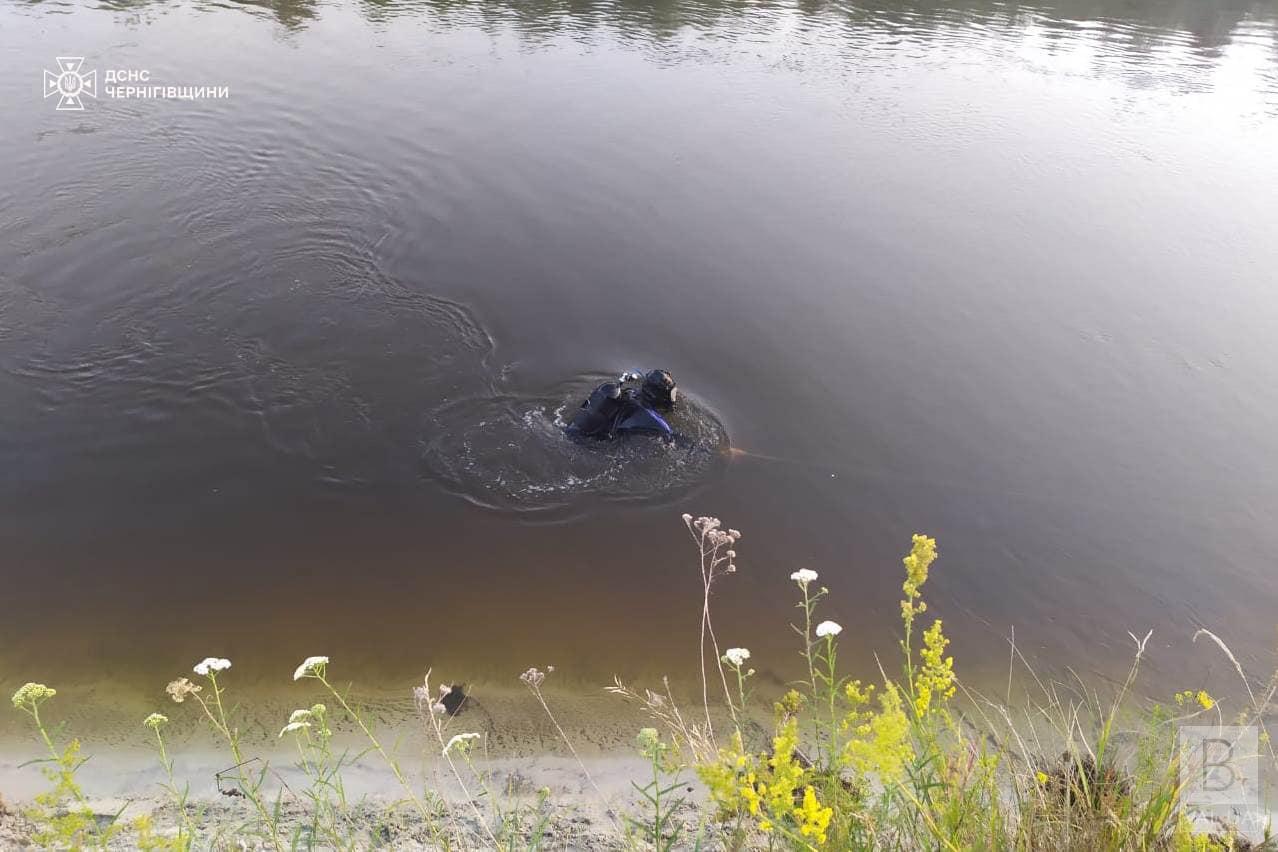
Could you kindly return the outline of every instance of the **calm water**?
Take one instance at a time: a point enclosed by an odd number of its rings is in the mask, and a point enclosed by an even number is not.
[[[351,678],[407,681],[429,664],[453,677],[499,679],[547,662],[581,685],[624,675],[689,674],[695,662],[697,578],[678,513],[712,513],[744,531],[738,573],[720,589],[720,635],[781,677],[789,664],[790,570],[818,568],[860,664],[891,646],[902,555],[914,530],[938,536],[943,556],[929,589],[969,673],[1005,666],[1008,631],[1043,664],[1112,673],[1129,653],[1128,631],[1156,630],[1155,672],[1176,688],[1219,661],[1189,639],[1199,625],[1215,628],[1257,669],[1268,670],[1278,588],[1278,2],[1108,0],[1025,3],[570,3],[334,2],[31,3],[0,7],[0,163],[0,553],[0,679],[109,680],[149,694],[204,654],[231,656],[242,679],[280,683],[302,656],[327,652]],[[684,416],[693,447],[584,450],[559,438],[555,415],[602,374],[661,366],[673,371],[694,405]],[[87,99],[83,113],[57,112],[41,95],[40,72],[67,54],[98,70],[148,69],[156,83],[230,86],[229,99],[190,102]]]

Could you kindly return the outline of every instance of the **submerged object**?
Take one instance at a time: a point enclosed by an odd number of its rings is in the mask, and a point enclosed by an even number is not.
[[[674,441],[675,432],[661,413],[673,410],[679,392],[671,374],[664,370],[653,370],[645,375],[635,372],[624,373],[618,381],[601,383],[581,405],[564,429],[569,436],[609,440],[628,434],[645,434],[656,435],[667,441]]]

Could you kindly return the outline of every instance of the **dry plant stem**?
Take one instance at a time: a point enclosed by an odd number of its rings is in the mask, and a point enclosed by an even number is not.
[[[476,805],[462,776],[453,760],[443,735],[443,729],[435,712],[429,712],[428,717],[432,728],[441,747],[441,752],[461,790],[478,824],[481,825],[496,849],[501,845]],[[424,676],[424,685],[426,694],[430,695],[430,671]]]
[[[452,835],[460,848],[464,848],[465,835],[462,831],[453,809],[445,807],[443,811],[451,827]],[[447,841],[442,841],[435,823],[431,821],[430,828],[436,847],[443,849],[450,849]],[[419,702],[418,707],[419,718],[426,718]],[[429,718],[431,725],[438,727],[437,719]],[[426,683],[429,684],[429,670],[426,676]],[[443,730],[439,729],[435,731],[437,735]]]
[[[605,809],[605,812],[615,827],[620,831],[621,827],[617,821],[608,802],[579,755],[570,739],[566,734],[550,709],[540,689],[540,685],[525,681],[526,684],[535,697],[554,726],[560,738],[565,744]]]
[[[449,752],[444,751],[443,755],[479,825],[482,826],[495,848],[501,846],[499,842],[476,805],[462,776]],[[442,734],[439,738],[442,747],[445,745]]]
[[[207,702],[197,694],[191,695],[196,699],[215,728],[227,741],[236,764],[235,768],[242,792],[249,798],[257,810],[264,824],[269,828],[272,846],[281,852],[284,848],[278,834],[278,827],[267,811],[261,799],[256,785],[250,783],[243,769],[244,759],[238,743],[238,738],[230,729],[221,696],[223,691],[217,682],[215,673],[210,672],[207,676],[212,686],[216,715],[212,711]]]
[[[699,566],[703,582],[703,601],[699,642],[699,667],[703,691],[703,703],[707,731],[711,741],[715,739],[708,695],[708,678],[706,670],[706,637],[709,636],[729,712],[735,725],[739,725],[716,636],[714,632],[710,610],[710,598],[713,582],[723,572],[730,573],[736,569],[731,560],[734,554],[730,546],[740,534],[734,531],[725,533],[719,529],[718,519],[684,517],[684,522],[699,551]]]
[[[397,763],[387,752],[363,720],[361,716],[352,709],[344,698],[322,674],[313,674],[329,691],[339,703],[348,716],[355,721],[365,736],[382,757],[392,771],[401,786],[428,826],[433,826],[434,822],[421,799],[415,792],[403,774]]]
[[[711,579],[705,565],[706,555],[704,537],[698,543],[700,551],[700,568],[703,579],[703,607],[701,617],[699,649],[699,659],[700,673],[703,690],[703,705],[707,729],[710,739],[714,739],[713,725],[711,720],[708,697],[708,682],[705,664],[705,647],[707,627],[709,620],[709,602]]]
[[[1200,628],[1194,635],[1192,641],[1196,642],[1200,636],[1206,636],[1214,641],[1233,665],[1243,683],[1251,703],[1256,722],[1267,732],[1267,728],[1264,723],[1264,714],[1278,688],[1278,678],[1272,682],[1263,702],[1258,703],[1245,673],[1235,656],[1223,640],[1210,630]],[[1266,743],[1271,759],[1278,759],[1270,738]]]
[[[713,627],[707,608],[707,629],[710,637],[718,671],[720,675],[722,687],[729,712],[735,727],[740,727],[735,707],[732,700],[732,692],[729,686],[722,660],[722,655],[715,636]]]

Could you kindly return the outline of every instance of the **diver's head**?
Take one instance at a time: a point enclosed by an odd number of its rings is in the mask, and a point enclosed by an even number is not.
[[[670,409],[677,400],[677,387],[672,375],[667,371],[658,369],[650,372],[644,376],[641,391],[644,400],[651,406],[662,409]]]

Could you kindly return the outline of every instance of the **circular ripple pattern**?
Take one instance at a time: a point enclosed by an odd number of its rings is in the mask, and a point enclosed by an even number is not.
[[[459,400],[441,406],[430,414],[423,444],[424,475],[437,480],[455,494],[483,507],[520,512],[538,512],[582,508],[595,500],[662,502],[683,494],[700,484],[725,463],[728,438],[722,423],[694,397],[683,397],[677,410],[668,418],[680,439],[673,445],[647,437],[636,436],[612,441],[579,441],[568,438],[562,431],[568,416],[603,377],[582,377],[539,395],[505,394]]]

